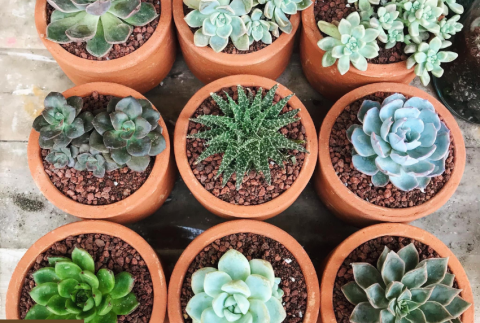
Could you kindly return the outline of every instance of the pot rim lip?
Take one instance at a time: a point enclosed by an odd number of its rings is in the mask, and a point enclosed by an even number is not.
[[[289,34],[283,32],[273,43],[258,51],[246,54],[239,54],[215,53],[209,46],[203,47],[199,47],[195,46],[193,40],[194,36],[189,27],[184,20],[183,9],[183,0],[172,0],[173,16],[178,34],[184,41],[187,47],[185,50],[191,51],[204,58],[219,64],[226,64],[230,66],[239,66],[237,67],[262,63],[262,62],[267,64],[270,59],[276,55],[291,41],[292,41],[298,29],[300,22],[300,12],[294,15],[291,15],[290,20],[293,26],[293,31]]]
[[[154,287],[154,301],[152,311],[152,315],[149,322],[163,322],[166,315],[167,289],[167,284],[162,265],[154,249],[138,234],[132,230],[120,224],[98,220],[90,220],[71,223],[60,227],[51,231],[39,239],[30,247],[17,265],[15,269],[8,287],[6,301],[6,317],[9,319],[19,319],[19,312],[18,308],[21,296],[21,291],[25,278],[35,261],[37,256],[51,247],[54,243],[62,240],[70,236],[93,233],[96,234],[104,234],[119,238],[131,245],[142,257],[146,263],[152,279],[152,284]]]
[[[188,163],[186,152],[186,137],[188,130],[189,119],[204,100],[208,98],[210,94],[224,88],[238,85],[249,86],[260,86],[269,89],[278,83],[277,93],[283,98],[292,93],[288,88],[277,82],[263,77],[251,75],[233,75],[215,81],[206,85],[197,91],[187,103],[180,114],[176,124],[174,136],[174,148],[177,166],[184,181],[187,186],[201,204],[208,205],[218,210],[223,214],[235,218],[264,219],[281,212],[293,203],[306,186],[314,171],[318,152],[315,126],[306,108],[297,96],[293,96],[287,103],[292,107],[301,110],[298,114],[301,118],[302,124],[306,129],[307,137],[306,148],[310,153],[306,155],[304,163],[298,177],[289,188],[279,196],[263,204],[246,206],[233,204],[223,201],[207,191],[194,175]]]
[[[329,256],[321,278],[321,302],[322,310],[320,314],[322,322],[326,322],[336,323],[333,305],[333,291],[336,277],[339,269],[345,259],[351,252],[362,244],[370,240],[383,236],[397,236],[409,238],[416,240],[431,247],[442,257],[449,257],[449,268],[455,276],[460,289],[463,289],[461,296],[472,304],[468,310],[462,314],[462,321],[465,323],[474,323],[474,304],[473,293],[466,273],[460,262],[449,248],[440,240],[432,234],[420,228],[405,224],[397,223],[381,223],[360,230],[350,236],[346,239],[337,247],[332,252]]]
[[[319,314],[320,298],[320,292],[317,274],[312,262],[307,253],[297,240],[283,230],[271,224],[265,222],[253,220],[235,220],[222,223],[208,229],[193,240],[184,251],[177,262],[170,278],[168,298],[168,314],[170,322],[183,322],[180,300],[180,295],[186,272],[194,259],[202,249],[216,240],[235,233],[251,233],[265,236],[282,244],[293,254],[301,269],[307,286],[307,308],[304,318],[304,323],[316,323]]]
[[[35,22],[37,33],[40,38],[47,49],[55,57],[60,57],[67,62],[71,66],[82,71],[86,74],[96,74],[107,73],[113,70],[121,69],[125,69],[136,65],[138,61],[147,59],[151,54],[157,50],[159,44],[161,44],[169,34],[172,23],[172,6],[170,0],[161,0],[161,9],[159,22],[152,36],[141,46],[133,52],[125,56],[111,60],[105,61],[99,61],[84,59],[68,52],[59,44],[46,39],[46,10],[47,0],[37,0],[35,7]]]
[[[412,73],[413,69],[406,69],[406,61],[401,61],[390,64],[378,64],[368,63],[368,67],[366,71],[361,71],[352,66],[351,67],[348,72],[349,73],[375,78],[387,77],[393,74],[398,75],[406,75]],[[303,27],[302,29],[306,36],[312,43],[316,43],[323,38],[323,37],[318,28],[316,22],[314,15],[314,8],[312,6],[302,11],[302,21]],[[319,61],[325,52],[317,46]]]
[[[461,130],[451,113],[436,98],[424,91],[415,87],[409,85],[396,83],[376,83],[360,87],[346,94],[336,102],[330,110],[322,123],[319,134],[319,149],[318,160],[322,169],[329,175],[335,176],[335,180],[330,181],[333,189],[338,192],[339,197],[343,195],[342,202],[354,209],[361,210],[372,219],[383,222],[388,221],[394,221],[409,222],[434,212],[447,202],[454,193],[460,182],[465,168],[466,156],[466,150],[464,141]],[[364,200],[351,191],[343,184],[335,173],[329,152],[329,140],[332,128],[335,123],[338,116],[342,113],[346,106],[357,100],[376,92],[385,92],[402,93],[407,95],[420,97],[428,100],[433,104],[437,113],[443,118],[453,137],[455,144],[455,165],[450,178],[441,190],[432,198],[423,204],[406,208],[388,208],[375,205]]]
[[[57,189],[44,170],[41,156],[41,149],[38,143],[39,133],[32,128],[28,141],[27,152],[29,168],[34,181],[37,186],[42,193],[52,204],[66,212],[82,219],[113,219],[118,216],[118,209],[123,213],[127,213],[147,201],[150,195],[154,193],[157,184],[162,182],[166,178],[168,170],[168,163],[173,162],[170,160],[171,146],[170,139],[164,119],[161,117],[158,124],[164,129],[162,133],[166,142],[166,146],[165,150],[155,157],[155,161],[150,174],[147,179],[138,190],[126,198],[120,201],[105,205],[88,205],[77,202],[64,195],[61,191]],[[111,95],[121,97],[132,96],[138,98],[147,99],[143,95],[136,91],[123,85],[105,82],[93,82],[75,86],[63,92],[63,96],[68,97],[76,95],[81,96],[89,95],[94,91],[104,95]],[[153,108],[157,110],[152,102]]]

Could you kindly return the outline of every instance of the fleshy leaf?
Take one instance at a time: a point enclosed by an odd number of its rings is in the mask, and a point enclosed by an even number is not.
[[[110,293],[112,299],[119,299],[124,297],[130,293],[133,288],[135,281],[134,277],[130,273],[126,272],[121,272],[115,276],[115,285],[113,289]]]
[[[218,269],[223,272],[227,273],[233,280],[245,280],[249,276],[251,272],[249,263],[247,259],[244,255],[237,251],[233,249],[231,249],[224,254],[221,258],[218,265]]]
[[[80,248],[75,248],[73,252],[72,253],[72,261],[84,270],[89,271],[93,273],[95,272],[95,264],[93,259],[90,254],[86,251]]]

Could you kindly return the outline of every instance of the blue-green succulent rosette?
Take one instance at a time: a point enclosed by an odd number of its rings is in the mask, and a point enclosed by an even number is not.
[[[450,131],[437,114],[433,105],[427,100],[417,97],[407,98],[401,94],[397,93],[388,97],[381,103],[369,100],[364,100],[358,113],[358,120],[362,123],[352,125],[347,131],[347,138],[353,144],[352,157],[353,166],[362,173],[371,176],[372,184],[377,187],[386,186],[389,182],[402,191],[410,191],[414,189],[424,190],[432,178],[443,174],[445,170],[445,162],[449,154],[450,140]]]

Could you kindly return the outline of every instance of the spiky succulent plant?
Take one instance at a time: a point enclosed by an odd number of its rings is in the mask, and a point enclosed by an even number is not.
[[[186,311],[195,323],[255,322],[270,323],[281,323],[286,317],[286,313],[281,303],[284,292],[279,288],[280,278],[276,278],[272,265],[265,260],[255,259],[248,261],[246,257],[232,248],[219,259],[218,268],[206,267],[198,270],[192,276],[191,286],[195,295],[187,304]]]
[[[349,302],[356,305],[350,317],[350,322],[358,322],[371,323],[375,322],[390,323],[400,322],[423,323],[461,322],[460,316],[472,305],[459,296],[462,290],[452,287],[456,276],[448,272],[448,258],[433,258],[419,261],[419,255],[413,243],[402,248],[396,253],[385,247],[377,262],[376,267],[368,263],[352,263],[354,281],[348,283],[342,287],[342,291]]]
[[[262,88],[257,91],[254,99],[252,94],[247,96],[242,86],[238,85],[238,104],[226,93],[228,101],[224,101],[221,97],[214,93],[210,94],[218,105],[224,115],[202,115],[197,118],[192,118],[191,121],[202,124],[212,129],[188,136],[190,138],[207,139],[206,145],[208,146],[198,158],[196,162],[198,163],[210,156],[219,153],[224,153],[216,178],[223,174],[223,186],[227,183],[232,174],[236,173],[236,185],[238,190],[241,186],[243,177],[247,171],[254,169],[258,172],[262,172],[267,183],[271,184],[270,159],[282,167],[287,157],[282,150],[290,149],[307,152],[302,145],[303,141],[296,141],[288,139],[278,131],[282,127],[300,120],[296,116],[299,110],[295,110],[279,115],[282,110],[293,94],[286,97],[274,104],[273,101],[278,84],[271,88],[262,100]]]
[[[108,269],[100,269],[95,275],[95,264],[93,259],[87,251],[79,248],[75,248],[70,259],[65,257],[54,257],[48,259],[50,267],[41,268],[32,274],[36,285],[29,293],[36,304],[29,310],[25,318],[27,320],[55,320],[59,319],[68,320],[84,320],[84,322],[92,322],[113,323],[117,322],[117,315],[127,315],[133,312],[139,305],[137,298],[132,291],[135,281],[134,277],[129,272],[122,272],[116,275]]]
[[[286,15],[295,15],[298,11],[302,11],[309,7],[313,2],[310,0],[258,0],[258,3],[264,5],[264,15],[269,19],[275,21],[278,26],[280,30],[286,33],[292,33],[293,27],[290,21]]]
[[[389,181],[399,189],[405,191],[409,191],[416,188],[424,190],[430,181],[431,177],[440,176],[445,170],[445,162],[449,152],[450,138],[450,131],[440,119],[433,106],[429,101],[418,97],[413,97],[407,100],[402,94],[396,93],[386,98],[381,105],[377,101],[364,100],[358,113],[358,119],[363,125],[354,124],[347,131],[347,138],[353,145],[352,161],[355,168],[359,171],[372,177],[373,186],[381,187],[387,185]]]
[[[91,114],[88,112],[81,113],[83,104],[81,97],[74,96],[67,99],[60,93],[52,92],[47,95],[44,101],[44,109],[40,115],[33,121],[33,128],[40,133],[39,142],[40,147],[44,149],[59,149],[67,147],[73,139],[81,136],[87,131],[91,130]]]
[[[143,2],[140,0],[48,0],[48,3],[56,9],[51,16],[51,21],[47,28],[47,39],[59,43],[64,44],[72,42],[86,42],[86,49],[92,56],[101,57],[107,54],[114,44],[118,44],[125,43],[128,39],[133,30],[133,26],[144,26],[153,20],[158,16],[154,7],[151,3]]]
[[[247,29],[247,34],[249,38],[249,46],[255,41],[261,41],[266,44],[272,44],[272,36],[279,37],[279,29],[278,25],[274,22],[263,19],[263,12],[258,8],[253,10],[251,14],[242,16],[242,19]]]
[[[361,23],[359,12],[352,12],[346,19],[342,19],[338,25],[338,27],[333,24],[323,21],[319,21],[318,25],[321,31],[330,36],[322,38],[318,43],[319,48],[327,52],[323,55],[322,64],[325,68],[331,66],[338,60],[337,66],[341,76],[348,72],[351,62],[358,70],[365,71],[368,65],[366,58],[370,59],[378,56],[379,47],[376,40],[379,35],[379,31],[372,28],[365,28]]]
[[[165,149],[166,144],[162,132],[162,128],[157,124],[160,117],[160,113],[154,109],[148,100],[136,99],[130,96],[122,99],[114,98],[110,101],[106,111],[101,112],[95,116],[92,122],[95,129],[90,138],[91,144],[94,149],[104,152],[103,144],[107,151],[115,162],[120,165],[126,164],[129,168],[135,171],[144,171],[150,162],[150,157],[158,154]]]

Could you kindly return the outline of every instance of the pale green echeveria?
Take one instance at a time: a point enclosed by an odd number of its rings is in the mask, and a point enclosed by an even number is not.
[[[99,269],[95,275],[95,262],[88,252],[79,248],[74,248],[71,258],[63,257],[50,257],[48,261],[50,266],[41,268],[32,274],[36,285],[29,293],[35,304],[26,315],[25,320],[79,320],[92,323],[117,323],[117,316],[130,315],[140,304],[132,291],[135,281],[134,277],[129,272],[122,272],[116,275],[109,269]]]
[[[423,42],[420,45],[416,46],[416,50],[407,60],[407,68],[410,69],[415,65],[415,74],[420,77],[422,83],[426,86],[430,81],[429,71],[438,78],[442,76],[444,72],[443,68],[441,67],[441,63],[446,63],[451,62],[458,57],[457,53],[449,51],[440,51],[443,45],[442,40],[438,37],[434,37],[429,43]],[[408,48],[404,49],[407,53]]]
[[[199,1],[191,0],[185,0],[184,3],[194,10],[187,14],[184,19],[189,26],[193,28],[199,28],[194,35],[194,44],[199,47],[204,47],[209,45],[215,52],[221,52],[227,45],[230,38],[238,50],[248,50],[249,46],[249,40],[246,26],[240,16],[247,14],[253,7],[253,0],[233,0],[231,3],[230,0],[203,0]]]
[[[319,48],[327,52],[323,55],[322,64],[325,68],[331,66],[338,60],[337,66],[341,75],[347,73],[350,67],[350,63],[359,70],[363,71],[367,70],[368,64],[366,59],[370,59],[378,56],[379,47],[376,40],[379,35],[379,31],[372,28],[366,28],[360,24],[360,15],[356,12],[352,12],[346,19],[342,19],[337,27],[333,24],[323,21],[319,21],[318,25],[321,31],[330,36],[322,38],[318,43]]]
[[[445,170],[445,162],[449,152],[450,140],[450,131],[440,119],[433,106],[428,100],[416,97],[407,99],[401,94],[396,93],[386,98],[381,105],[376,101],[364,100],[358,113],[358,119],[363,125],[354,124],[347,131],[347,138],[353,145],[352,161],[355,169],[367,175],[371,176],[372,184],[377,187],[383,187],[390,182],[400,190],[409,191],[416,189],[424,190],[432,177],[441,175]]]
[[[105,56],[111,49],[114,44],[121,44],[127,41],[133,30],[133,26],[144,26],[153,20],[158,16],[155,7],[150,3],[139,0],[48,0],[48,3],[56,9],[51,16],[51,21],[47,28],[47,39],[62,44],[73,42],[86,42],[86,48],[89,53],[94,56],[99,57]]]
[[[266,44],[271,44],[273,40],[272,36],[279,37],[279,27],[274,21],[264,20],[263,12],[259,9],[254,9],[250,15],[245,15],[241,17],[247,29],[247,34],[249,38],[249,46],[255,41],[261,41]]]
[[[96,115],[92,122],[95,129],[91,134],[89,140],[90,146],[102,153],[110,153],[110,157],[119,165],[126,165],[131,169],[138,172],[144,171],[150,163],[151,156],[155,156],[162,152],[166,147],[166,143],[162,133],[162,129],[158,123],[160,117],[160,113],[154,109],[148,100],[134,98],[130,96],[122,99],[116,98],[112,98],[108,105],[107,110]]]
[[[359,2],[359,6],[363,5],[362,4],[362,2],[366,2],[370,4],[377,5],[381,4],[380,3],[380,0],[348,0],[348,3],[356,3],[357,1]]]
[[[314,3],[310,0],[258,0],[258,3],[265,5],[264,9],[264,13],[265,17],[271,20],[275,21],[281,31],[288,34],[292,32],[293,27],[287,15],[293,15],[300,11],[304,10]]]
[[[75,159],[78,154],[78,149],[72,146],[68,148],[52,149],[46,157],[45,160],[50,163],[54,165],[54,167],[58,169],[62,169],[66,167],[73,167],[75,164]]]
[[[401,5],[404,9],[403,18],[406,22],[410,36],[414,38],[420,36],[420,32],[424,29],[432,33],[437,34],[440,30],[438,22],[439,17],[443,14],[443,8],[438,6],[438,0],[416,0],[414,1],[410,1],[402,2]]]
[[[404,42],[404,26],[402,22],[398,20],[393,21],[389,27],[390,28],[384,28],[382,23],[375,17],[370,19],[368,26],[380,32],[379,33],[378,40],[386,44],[385,47],[387,49],[392,48],[398,42]],[[384,31],[387,29],[388,33]]]
[[[447,16],[449,13],[449,7],[454,13],[459,14],[463,14],[464,12],[464,7],[455,0],[437,0],[439,1],[439,5],[442,9],[443,7],[443,15]]]
[[[361,323],[396,323],[400,322],[411,323],[461,323],[461,315],[472,305],[459,296],[462,290],[454,288],[455,275],[448,272],[448,258],[433,258],[419,261],[419,255],[413,243],[402,248],[396,253],[385,247],[383,252],[379,258],[376,267],[368,263],[352,263],[354,281],[348,283],[342,287],[343,293],[349,302],[356,305],[350,317],[350,322]]]
[[[83,102],[81,97],[74,96],[67,99],[60,93],[52,92],[47,95],[44,101],[44,109],[40,115],[33,121],[33,128],[40,133],[39,140],[40,147],[44,149],[54,149],[58,150],[67,147],[73,139],[81,136],[92,129],[91,121],[94,116],[89,112],[82,112]]]
[[[463,25],[457,21],[461,19],[460,15],[456,15],[448,19],[445,17],[439,22],[440,30],[439,34],[438,35],[442,40],[449,39],[458,32],[459,32],[463,29]]]
[[[231,249],[220,258],[218,268],[206,267],[195,272],[192,276],[191,286],[195,295],[187,304],[186,311],[195,323],[227,323],[231,322],[242,323],[279,323],[284,321],[286,314],[281,302],[284,292],[278,288],[281,279],[276,278],[271,264],[265,260],[255,259],[248,261],[246,257],[238,251]]]
[[[383,28],[387,30],[391,28],[396,24],[394,23],[401,23],[402,29],[404,24],[397,20],[399,16],[400,12],[396,10],[398,9],[397,8],[396,4],[389,4],[384,7],[378,7],[377,12],[378,20]]]

